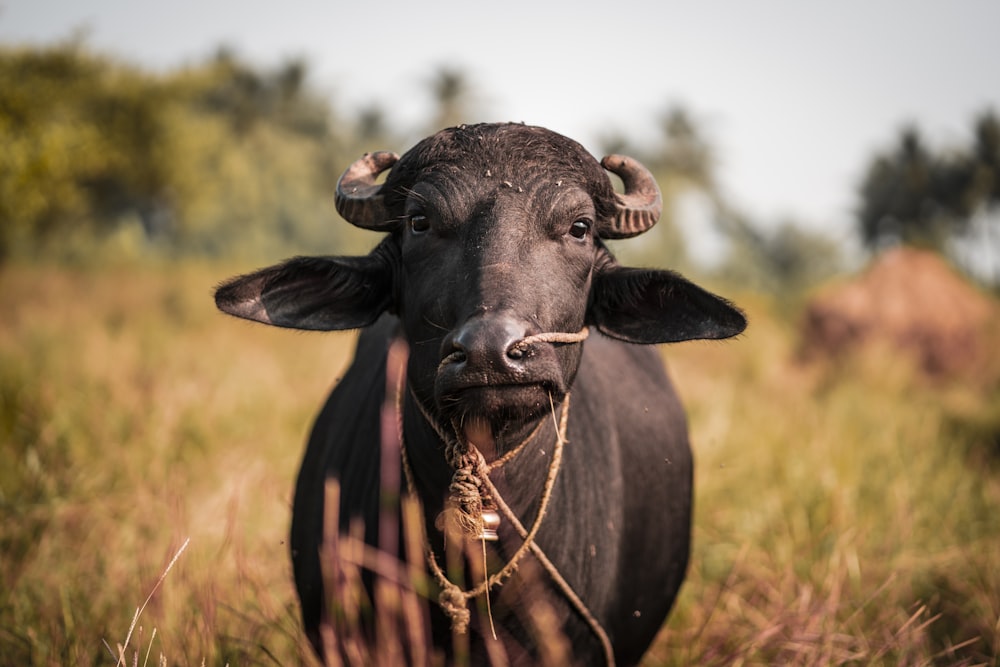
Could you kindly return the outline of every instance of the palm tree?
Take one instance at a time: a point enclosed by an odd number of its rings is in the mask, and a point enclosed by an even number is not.
[[[438,68],[429,82],[432,95],[436,108],[433,118],[433,126],[432,131],[465,123],[470,122],[473,104],[473,89],[468,77],[461,69],[446,65]]]

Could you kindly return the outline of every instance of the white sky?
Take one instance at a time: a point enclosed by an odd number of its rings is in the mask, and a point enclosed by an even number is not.
[[[312,67],[312,82],[333,95],[335,106],[348,111],[378,101],[399,124],[411,125],[428,116],[427,81],[440,64],[457,65],[469,74],[489,115],[472,120],[511,120],[543,125],[579,140],[594,152],[609,127],[638,141],[655,137],[655,117],[677,101],[697,117],[718,152],[720,182],[734,202],[762,222],[786,216],[839,234],[849,226],[855,187],[873,151],[885,148],[905,122],[916,122],[936,146],[965,141],[974,115],[989,107],[1000,112],[1000,1],[841,0],[825,3],[785,0],[675,2],[663,0],[605,2],[522,0],[486,3],[471,1],[329,0],[158,0],[0,0],[0,44],[50,43],[83,28],[91,48],[127,57],[152,67],[167,68],[201,60],[225,43],[257,64],[275,66],[288,57],[304,56]]]

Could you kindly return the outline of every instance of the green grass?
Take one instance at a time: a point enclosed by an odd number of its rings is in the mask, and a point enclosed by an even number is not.
[[[286,543],[294,475],[311,419],[351,353],[352,334],[305,334],[256,326],[216,314],[210,297],[214,283],[247,267],[181,265],[135,269],[73,270],[8,266],[0,276],[0,665],[115,664],[116,645],[124,643],[137,610],[163,577],[125,646],[126,663],[180,665],[297,664],[312,660],[300,633]],[[737,300],[749,310],[752,328],[738,341],[674,345],[663,350],[689,411],[697,468],[695,540],[690,573],[675,611],[646,661],[646,665],[1000,664],[1000,390],[995,386],[929,385],[891,354],[875,351],[836,369],[803,368],[795,362],[796,330],[769,303],[749,295]],[[188,538],[190,542],[165,576],[167,566]]]

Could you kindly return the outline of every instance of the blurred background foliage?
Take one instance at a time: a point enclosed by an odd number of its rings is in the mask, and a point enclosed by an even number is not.
[[[92,53],[75,43],[45,49],[0,51],[0,257],[5,258],[47,258],[77,262],[141,256],[271,256],[294,248],[350,246],[349,239],[336,237],[346,227],[333,225],[332,188],[346,159],[363,149],[365,141],[386,141],[378,124],[363,116],[361,133],[339,121],[329,103],[309,88],[306,63],[294,59],[272,70],[255,69],[224,49],[206,62],[164,74],[153,74]]]
[[[970,137],[965,145],[938,150],[931,148],[916,125],[909,125],[900,130],[894,146],[872,158],[859,189],[858,230],[865,245],[871,249],[902,243],[939,251],[953,257],[957,263],[996,286],[1000,284],[1000,264],[996,255],[1000,248],[1000,121],[994,110],[986,110],[973,119]]]
[[[386,110],[375,104],[348,113],[310,81],[308,62],[296,58],[269,68],[251,64],[222,47],[212,57],[173,71],[151,72],[91,51],[78,39],[46,47],[0,49],[0,261],[41,259],[82,264],[150,258],[221,257],[263,261],[302,251],[341,254],[362,252],[373,243],[369,236],[339,221],[332,203],[332,190],[341,171],[364,150],[405,150],[418,138],[439,128],[487,115],[478,90],[461,69],[443,66],[424,82],[436,108],[421,127],[395,128]],[[974,118],[968,145],[934,150],[913,125],[901,129],[895,145],[873,158],[857,191],[856,233],[846,240],[794,220],[753,221],[729,201],[716,182],[717,155],[696,114],[677,104],[661,112],[657,138],[639,141],[609,127],[598,150],[632,154],[650,167],[662,185],[666,206],[662,221],[649,235],[616,249],[625,261],[706,273],[764,292],[797,294],[858,261],[858,249],[874,251],[900,242],[938,249],[987,282],[1000,283],[998,211],[1000,199],[1000,122],[991,109]],[[723,248],[709,266],[692,260],[687,237],[677,219],[693,203]]]
[[[109,664],[99,641],[122,642],[140,602],[188,535],[195,539],[144,617],[147,634],[127,647],[152,647],[151,626],[175,664],[311,664],[300,631],[285,542],[291,480],[315,406],[352,353],[353,333],[297,336],[217,316],[210,286],[231,272],[214,259],[245,269],[295,254],[364,253],[377,239],[337,218],[331,195],[341,171],[365,150],[403,150],[439,127],[487,118],[485,96],[462,70],[443,66],[424,81],[435,108],[417,127],[400,127],[380,104],[347,111],[313,83],[305,60],[255,66],[227,48],[181,69],[152,73],[70,41],[42,48],[0,50],[0,518],[0,665]],[[994,561],[1000,539],[1000,363],[988,338],[989,382],[932,382],[901,362],[897,342],[815,368],[799,363],[799,306],[813,288],[892,245],[933,249],[983,283],[1000,286],[1000,134],[997,114],[988,108],[970,120],[969,134],[952,145],[936,146],[915,125],[899,128],[859,171],[854,228],[840,237],[799,219],[756,220],[730,199],[717,180],[719,156],[704,121],[691,107],[665,105],[655,136],[638,139],[609,127],[594,152],[631,154],[653,170],[667,203],[660,224],[643,236],[614,247],[624,262],[678,269],[725,288],[751,315],[751,328],[736,344],[676,346],[664,351],[683,390],[698,454],[695,547],[686,592],[647,664],[1000,664],[1000,574]],[[694,252],[694,235],[709,232],[722,241],[711,262]],[[950,320],[949,294],[919,302],[919,309]]]

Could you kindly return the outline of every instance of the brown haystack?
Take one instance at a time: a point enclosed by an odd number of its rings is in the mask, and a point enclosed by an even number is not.
[[[1000,341],[992,340],[999,330],[993,325],[997,314],[997,305],[962,278],[934,253],[901,247],[883,253],[858,278],[822,293],[808,305],[804,323],[802,351],[806,359],[835,358],[867,344],[876,343],[887,349],[897,349],[912,356],[922,371],[933,377],[949,377],[976,374],[1000,345]]]

